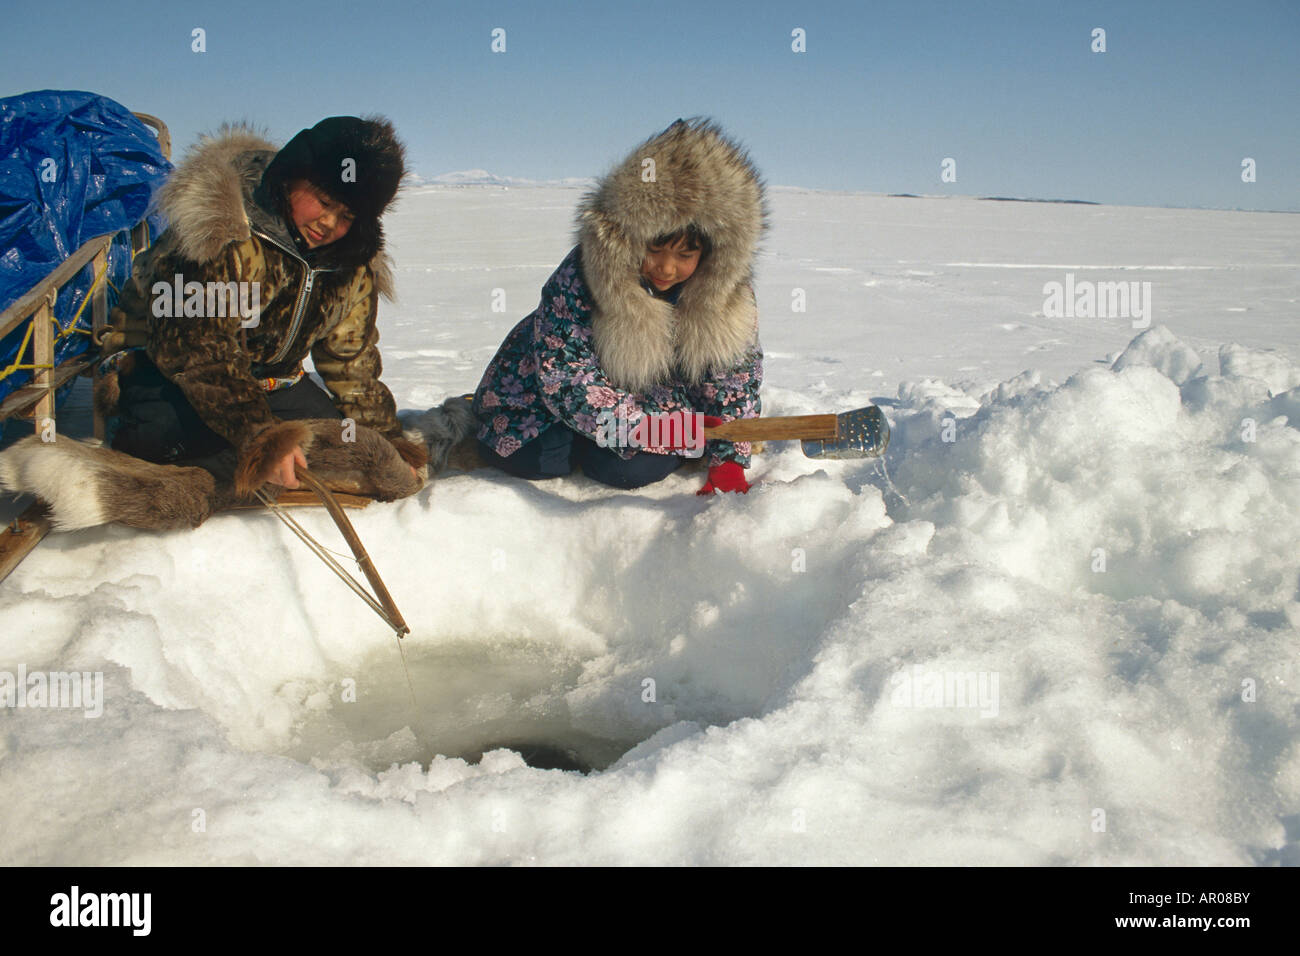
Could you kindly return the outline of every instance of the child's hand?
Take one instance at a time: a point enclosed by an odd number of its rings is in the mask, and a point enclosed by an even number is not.
[[[292,451],[276,462],[268,481],[282,486],[288,489],[295,489],[300,486],[295,473],[295,464],[307,468],[307,462],[301,446],[295,446]]]

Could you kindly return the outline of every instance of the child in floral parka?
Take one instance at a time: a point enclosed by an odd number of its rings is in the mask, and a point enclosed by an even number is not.
[[[766,217],[761,179],[743,151],[709,121],[679,121],[639,147],[584,198],[578,213],[578,244],[544,285],[538,308],[511,331],[490,364],[473,398],[481,453],[492,464],[518,477],[534,480],[568,475],[575,466],[601,483],[629,489],[659,481],[700,451],[689,426],[638,431],[640,419],[650,415],[667,424],[671,413],[702,413],[706,425],[759,415],[762,355],[757,336],[757,310],[751,283],[753,260]],[[700,493],[748,490],[749,443],[708,441],[709,480]],[[608,439],[611,434],[655,434],[660,444],[640,448]],[[626,427],[618,433],[608,424],[615,419]]]

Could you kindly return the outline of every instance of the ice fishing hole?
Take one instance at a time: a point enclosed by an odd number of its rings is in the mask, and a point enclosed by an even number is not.
[[[484,753],[498,749],[515,750],[530,767],[588,772],[603,770],[643,740],[678,719],[666,708],[659,720],[630,720],[615,707],[587,706],[579,713],[569,704],[585,665],[582,658],[535,641],[467,642],[431,647],[407,642],[408,685],[396,647],[367,656],[355,676],[341,674],[332,682],[311,687],[305,696],[328,694],[328,705],[309,709],[285,755],[307,762],[351,759],[376,772],[414,761],[426,767],[438,756],[457,757],[476,764]],[[355,680],[355,700],[344,700],[344,680]],[[621,693],[606,698],[624,699]]]

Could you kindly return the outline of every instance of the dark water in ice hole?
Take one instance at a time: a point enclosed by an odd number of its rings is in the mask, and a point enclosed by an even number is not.
[[[530,767],[588,772],[604,769],[659,728],[644,729],[635,736],[627,736],[627,729],[602,726],[598,717],[574,718],[563,695],[576,688],[584,659],[532,641],[502,641],[491,644],[418,641],[407,637],[404,642],[415,707],[396,643],[367,657],[356,674],[339,673],[331,685],[318,687],[329,695],[330,705],[305,721],[287,755],[303,761],[328,757],[340,747],[354,746],[357,759],[373,772],[417,760],[426,769],[435,756],[458,757],[477,764],[484,752],[502,748],[518,752]],[[356,680],[356,702],[342,701],[344,678]],[[390,736],[409,726],[411,733],[389,741]]]

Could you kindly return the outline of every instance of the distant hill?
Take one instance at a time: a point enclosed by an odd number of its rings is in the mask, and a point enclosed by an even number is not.
[[[569,178],[554,180],[539,180],[497,175],[482,169],[472,169],[445,173],[430,177],[423,177],[413,173],[409,178],[411,186],[484,186],[517,187],[563,187],[586,188],[595,182],[589,178]]]
[[[976,197],[982,200],[987,201],[1014,202],[1055,203],[1064,204],[1073,204],[1102,205],[1100,203],[1093,201],[1074,199],[1045,199],[1031,198],[991,196],[993,197]]]
[[[973,197],[963,197],[936,195],[921,196],[917,194],[907,193],[890,193],[889,198],[973,198],[983,201],[1016,202],[1100,205],[1102,204],[1094,201],[1074,199],[1049,199],[995,196]]]

